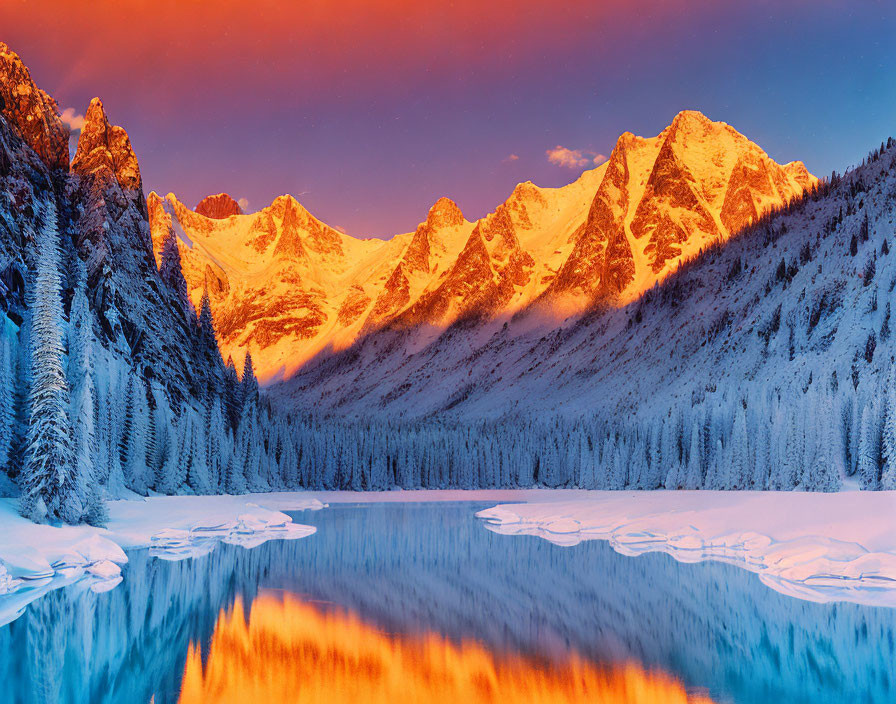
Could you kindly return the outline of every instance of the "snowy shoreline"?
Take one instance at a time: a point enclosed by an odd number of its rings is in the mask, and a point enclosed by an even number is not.
[[[98,593],[113,588],[121,582],[121,566],[128,561],[124,550],[147,547],[160,559],[178,560],[208,553],[220,542],[251,548],[273,539],[299,539],[315,533],[315,527],[295,523],[282,511],[319,510],[325,505],[306,494],[283,492],[251,495],[189,496],[153,497],[143,500],[108,501],[109,520],[105,529],[86,526],[55,526],[36,524],[18,515],[15,499],[0,499],[0,626],[17,618],[27,604],[51,590],[77,583]]]
[[[564,501],[501,504],[477,513],[488,529],[500,534],[537,536],[562,546],[573,546],[585,540],[605,540],[618,552],[631,557],[651,552],[665,552],[680,562],[720,561],[754,572],[766,586],[786,595],[815,602],[846,601],[865,605],[896,607],[896,492],[849,492],[835,493],[674,491],[622,492],[589,492],[587,497]]]
[[[846,601],[867,605],[896,607],[896,492],[845,492],[830,494],[787,492],[637,491],[531,490],[425,490],[369,492],[320,491],[212,496],[178,496],[108,502],[110,518],[106,528],[37,525],[18,515],[15,500],[0,498],[0,626],[18,617],[27,604],[53,589],[75,584],[100,593],[120,584],[126,549],[150,548],[152,556],[174,561],[208,553],[220,542],[251,548],[272,539],[299,539],[313,534],[316,528],[296,523],[283,511],[318,510],[330,504],[457,501],[498,503],[477,513],[485,528],[504,535],[533,535],[563,546],[573,546],[585,540],[606,540],[619,553],[630,556],[663,551],[680,562],[721,561],[754,572],[769,587],[792,597],[819,602]]]

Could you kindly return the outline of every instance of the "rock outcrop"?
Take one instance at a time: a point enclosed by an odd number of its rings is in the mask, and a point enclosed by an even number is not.
[[[69,153],[68,149],[69,131],[61,121],[57,104],[54,99],[34,84],[29,71],[17,54],[4,43],[0,41],[0,113],[50,170],[69,170]]]
[[[79,138],[77,150],[71,165],[72,172],[81,176],[90,176],[101,180],[111,177],[115,179],[123,191],[142,192],[142,179],[137,158],[131,146],[127,132],[121,127],[109,124],[101,99],[93,98],[85,114],[85,121]]]
[[[225,219],[231,216],[244,214],[238,202],[229,195],[225,193],[214,194],[207,196],[200,201],[195,208],[195,212],[206,217],[214,219]]]

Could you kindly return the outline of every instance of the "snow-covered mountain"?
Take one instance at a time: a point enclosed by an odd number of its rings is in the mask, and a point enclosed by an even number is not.
[[[843,486],[896,489],[896,380],[892,309],[896,264],[891,248],[896,226],[896,141],[890,139],[853,170],[823,183],[802,198],[755,222],[729,241],[713,245],[627,305],[601,306],[557,324],[543,319],[537,306],[488,325],[454,325],[418,349],[407,344],[412,331],[388,330],[362,338],[348,350],[307,365],[291,379],[272,388],[285,406],[310,411],[308,463],[325,467],[321,485],[481,486],[538,485],[604,488],[837,489]],[[433,471],[427,458],[440,457]]]
[[[110,123],[100,99],[90,102],[74,158],[69,165],[69,130],[63,125],[56,102],[37,87],[18,55],[0,42],[0,312],[0,495],[21,495],[22,513],[36,520],[102,521],[102,496],[156,490],[175,494],[189,485],[207,493],[220,483],[243,409],[254,407],[257,389],[252,374],[245,374],[242,387],[233,369],[226,368],[217,347],[210,312],[198,317],[190,304],[175,244],[169,247],[161,268],[156,265],[139,165],[125,130]],[[210,452],[209,435],[217,437]]]
[[[394,332],[364,339],[347,352],[308,366],[277,390],[305,407],[338,408],[345,413],[382,410],[393,416],[423,417],[445,410],[467,417],[495,417],[533,410],[571,414],[602,407],[634,412],[647,400],[655,405],[706,394],[708,389],[757,381],[788,390],[835,375],[842,386],[866,368],[880,381],[891,358],[888,314],[896,268],[888,251],[896,226],[893,201],[896,190],[896,148],[886,145],[861,166],[795,204],[760,220],[724,245],[712,245],[658,285],[618,307],[596,307],[583,316],[572,316],[557,327],[540,322],[537,309],[524,311],[503,323],[487,326],[475,338],[459,327],[451,328],[421,349],[408,349]],[[866,355],[866,343],[873,332],[879,349]]]
[[[658,136],[647,139],[626,132],[620,137],[608,161],[561,188],[541,188],[530,182],[519,184],[495,211],[472,223],[448,197],[438,200],[415,231],[384,240],[353,238],[322,223],[290,196],[282,196],[257,213],[245,214],[227,194],[211,195],[192,211],[172,194],[147,198],[157,257],[169,229],[177,233],[191,298],[197,307],[204,290],[209,292],[223,351],[239,360],[250,349],[261,377],[289,376],[314,356],[343,348],[382,329],[418,331],[411,347],[426,343],[456,322],[503,320],[534,304],[555,322],[599,303],[628,303],[703,248],[730,237],[769,209],[779,207],[818,183],[799,161],[780,166],[733,127],[685,110]]]
[[[15,318],[22,313],[27,269],[33,265],[33,233],[42,227],[38,213],[43,198],[55,201],[62,241],[65,274],[73,271],[75,256],[86,262],[90,305],[97,316],[97,332],[104,345],[128,359],[152,378],[163,379],[175,398],[200,397],[209,373],[220,374],[224,369],[213,369],[214,356],[205,356],[197,342],[197,321],[184,317],[176,290],[161,280],[155,263],[139,166],[125,129],[110,124],[100,100],[94,99],[88,108],[75,155],[69,170],[69,131],[62,123],[55,101],[35,85],[19,56],[0,42],[0,257],[0,297],[5,299],[4,309]]]

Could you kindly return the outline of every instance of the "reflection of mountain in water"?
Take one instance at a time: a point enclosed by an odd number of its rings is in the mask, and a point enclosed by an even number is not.
[[[231,612],[221,612],[206,652],[191,646],[185,671],[179,704],[242,704],[262,701],[271,704],[354,704],[361,702],[441,704],[513,702],[517,704],[581,704],[598,701],[604,704],[713,704],[698,692],[689,696],[681,683],[659,671],[647,671],[632,663],[608,666],[588,662],[575,655],[552,662],[510,653],[493,653],[474,641],[456,645],[436,634],[396,635],[375,629],[354,615],[337,609],[324,609],[287,594],[264,592],[255,602],[248,618],[239,598]]]
[[[301,521],[320,526],[317,535],[302,541],[268,543],[252,550],[222,546],[208,556],[182,562],[162,562],[141,551],[132,553],[123,584],[107,594],[78,593],[73,589],[58,590],[32,604],[23,617],[0,630],[0,678],[13,702],[146,702],[155,693],[156,704],[176,701],[190,641],[200,644],[205,654],[218,612],[240,595],[249,609],[260,588],[284,589],[355,611],[369,624],[398,633],[439,632],[454,641],[475,639],[491,650],[563,657],[570,648],[598,662],[629,659],[668,671],[691,686],[706,687],[717,700],[739,702],[891,702],[896,694],[891,665],[896,659],[896,611],[845,604],[814,604],[785,597],[765,588],[753,574],[721,564],[682,565],[661,554],[625,558],[598,541],[564,549],[536,538],[498,536],[475,521],[471,505],[380,505],[364,509],[334,508],[301,516]],[[52,689],[43,696],[33,683],[44,682]]]

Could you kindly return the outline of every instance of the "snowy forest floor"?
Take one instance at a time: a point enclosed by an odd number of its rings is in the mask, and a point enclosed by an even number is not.
[[[680,562],[721,561],[755,572],[768,587],[794,597],[818,602],[847,601],[868,605],[896,607],[896,492],[805,493],[801,492],[621,491],[617,492],[589,492],[587,497],[556,501],[503,504],[478,512],[489,529],[505,535],[534,535],[563,546],[573,546],[584,540],[606,540],[620,554],[635,556],[650,552],[665,552]]]
[[[0,499],[0,625],[16,618],[29,603],[49,590],[73,584],[96,591],[111,589],[121,581],[121,565],[127,562],[126,549],[149,547],[159,559],[178,560],[208,553],[219,541],[251,548],[271,539],[295,539],[311,535],[316,528],[295,523],[283,511],[315,510],[339,503],[466,501],[497,503],[477,514],[486,528],[502,534],[538,536],[565,547],[587,540],[607,540],[616,551],[631,556],[660,551],[682,562],[723,561],[757,573],[766,586],[795,597],[815,601],[843,601],[896,607],[896,492],[844,492],[831,494],[790,492],[636,491],[532,490],[433,490],[369,492],[282,492],[236,496],[182,496],[110,501],[107,527],[37,525],[18,515],[15,500]]]

